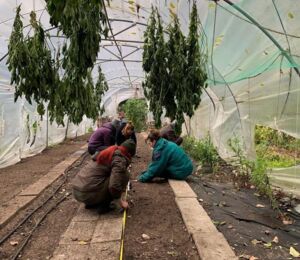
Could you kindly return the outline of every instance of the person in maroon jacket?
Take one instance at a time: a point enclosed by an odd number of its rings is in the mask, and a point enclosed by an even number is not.
[[[96,154],[95,153],[103,150],[110,146],[115,144],[116,128],[116,124],[118,123],[114,120],[113,122],[109,122],[104,124],[95,131],[91,136],[88,143],[88,152],[92,155]]]
[[[119,199],[120,206],[125,209],[128,207],[128,203],[123,195],[126,190],[127,184],[129,180],[129,175],[127,168],[131,161],[131,157],[135,155],[136,149],[136,145],[133,140],[128,139],[119,146],[111,146],[100,152],[97,156],[96,161],[89,161],[87,165],[79,171],[79,173],[72,179],[73,194],[76,200],[84,203],[86,208],[96,208],[99,213],[103,213],[110,210],[110,204],[112,200]]]

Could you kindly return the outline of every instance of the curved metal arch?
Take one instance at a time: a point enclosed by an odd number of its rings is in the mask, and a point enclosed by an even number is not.
[[[120,67],[119,68],[109,69],[111,70],[106,70],[102,68],[103,69],[102,71],[105,75],[109,75],[113,72],[115,72],[124,70],[124,68]],[[132,71],[140,71],[143,76],[144,73],[142,67],[138,68],[135,66],[131,66],[127,68]],[[106,79],[108,79],[107,76]]]

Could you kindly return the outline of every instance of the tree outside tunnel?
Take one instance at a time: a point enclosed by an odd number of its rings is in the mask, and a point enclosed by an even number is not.
[[[147,106],[145,99],[128,99],[120,104],[119,106],[119,110],[124,110],[127,119],[133,122],[135,129],[136,132],[140,132],[145,129],[147,112],[148,111]]]

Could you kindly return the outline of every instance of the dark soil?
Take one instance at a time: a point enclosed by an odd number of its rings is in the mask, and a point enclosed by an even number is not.
[[[300,252],[300,218],[296,219],[289,216],[284,217],[289,220],[292,220],[293,224],[289,225],[283,224],[282,219],[283,212],[272,209],[269,200],[263,197],[259,196],[255,189],[236,189],[230,181],[218,181],[221,177],[218,178],[214,174],[201,177],[194,175],[189,177],[188,181],[190,185],[196,193],[200,202],[216,225],[219,231],[222,232],[234,250],[237,256],[241,256],[241,259],[248,259],[252,256],[265,260],[269,259],[275,260],[292,259],[289,250],[291,246]],[[271,242],[275,239],[276,242]]]
[[[18,259],[49,259],[58,245],[61,236],[65,231],[74,215],[79,205],[72,197],[72,192],[70,184],[70,180],[85,164],[90,157],[85,153],[81,158],[81,159],[75,162],[64,175],[58,179],[39,195],[30,205],[20,212],[5,226],[0,231],[0,238],[4,237],[7,234],[32,212],[41,205],[43,206],[39,209],[7,239],[4,243],[0,245],[0,259],[11,259],[11,257],[17,253],[17,251],[24,241],[32,234],[27,244],[18,256]],[[33,232],[32,231],[40,220],[49,210],[49,212],[46,216]],[[51,200],[47,200],[50,196]],[[12,243],[17,243],[14,245],[10,244]]]
[[[272,210],[268,200],[257,196],[254,189],[245,189],[237,190],[227,178],[222,178],[222,174],[215,174],[201,178],[195,175],[189,178],[188,182],[197,194],[200,202],[233,248],[238,256],[242,255],[248,259],[253,256],[263,259],[290,259],[289,250],[291,245],[299,252],[300,230],[299,219],[293,219],[293,225],[284,225],[277,211]],[[132,181],[132,190],[128,193],[132,206],[128,211],[125,234],[125,259],[199,259],[194,243],[186,230],[180,214],[175,203],[173,193],[169,186],[166,182],[145,184]],[[48,149],[36,156],[24,160],[20,163],[1,170],[1,176],[0,203],[4,202],[35,181],[45,174],[58,163],[77,150],[86,142],[87,137],[82,137]],[[68,226],[79,205],[70,194],[44,219],[22,252],[20,259],[49,259],[57,246],[60,238]],[[141,171],[145,170],[150,159],[151,151],[144,143],[141,136],[138,136],[138,157],[133,158],[132,177],[133,181]],[[16,249],[20,244],[13,246],[8,242],[21,241],[28,236],[27,224],[12,237],[11,237],[6,244],[0,245],[0,259],[7,259]],[[15,219],[0,231],[0,238],[21,219],[38,203],[43,201],[63,179],[62,177],[50,187],[28,208],[20,212]],[[66,182],[54,197],[53,204],[61,197],[71,192],[68,178]],[[85,164],[84,160],[81,165],[74,165],[69,174],[70,178]],[[276,237],[278,238],[278,243],[272,242],[270,249],[268,243]],[[221,171],[228,172],[232,171],[224,165]],[[149,235],[150,240],[141,238],[143,234]],[[257,208],[258,204],[264,205],[264,208]],[[36,219],[30,221],[35,224]]]
[[[47,148],[39,154],[35,156],[23,159],[18,163],[14,165],[1,169],[0,170],[0,177],[1,181],[0,190],[0,204],[2,204],[13,197],[24,189],[31,184],[35,182],[44,175],[47,174],[50,169],[76,151],[80,149],[80,147],[84,145],[88,139],[90,134],[87,134],[73,139],[69,139],[62,143],[51,147]]]
[[[174,195],[167,182],[159,183],[144,184],[133,182],[130,194],[130,201],[133,206],[128,212],[126,230],[125,251],[126,259],[199,259],[195,246],[185,227],[174,200]],[[49,259],[58,245],[61,235],[65,232],[79,205],[72,197],[69,181],[81,167],[85,166],[86,159],[82,164],[71,169],[68,175],[68,179],[58,191],[53,200],[41,210],[8,239],[4,244],[0,245],[0,259],[7,259],[15,253],[17,249],[29,235],[32,224],[36,223],[42,214],[56,203],[63,195],[70,194],[67,198],[51,211],[34,232],[28,243],[17,259]],[[20,186],[25,187],[34,182],[56,164],[72,153],[79,149],[85,142],[85,136],[80,143],[66,143],[50,149],[34,157],[28,158],[17,164],[4,169],[1,174],[10,188],[3,187],[11,197],[17,193],[14,189],[21,190]],[[30,212],[52,194],[55,189],[64,181],[63,176],[41,194],[30,206],[23,210],[3,228],[0,231],[0,239],[6,234]],[[139,137],[138,157],[133,158],[132,177],[136,178],[137,174],[146,169],[151,153],[144,143],[141,137]],[[142,233],[151,236],[149,240],[142,240]],[[19,178],[18,185],[14,180],[14,176],[19,176],[19,174],[25,177]],[[46,170],[45,162],[53,162],[52,166],[48,164]],[[10,242],[18,242],[18,245],[11,245]],[[54,151],[50,150],[61,149]]]
[[[149,183],[146,184],[132,181],[132,189],[129,194],[129,198],[134,206],[129,209],[125,232],[125,260],[138,259],[176,259],[180,260],[189,259],[199,259],[197,251],[191,237],[187,232],[179,211],[175,202],[173,192],[167,182]],[[146,169],[149,161],[151,160],[151,150],[145,144],[140,135],[138,140],[139,146],[136,154],[141,158],[134,158],[132,170],[132,179],[136,179],[139,173]],[[142,237],[143,234],[149,235],[150,239],[145,241]]]

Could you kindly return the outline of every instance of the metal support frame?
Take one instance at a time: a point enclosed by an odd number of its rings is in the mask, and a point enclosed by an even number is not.
[[[123,59],[124,59],[136,52],[140,50],[142,48],[138,48],[136,49],[124,56],[123,55]]]
[[[129,26],[116,33],[112,36],[109,36],[108,39],[112,39],[111,38],[116,36],[132,28],[136,26],[136,23],[134,23]]]
[[[297,64],[294,60],[292,56],[286,51],[283,48],[273,37],[268,31],[264,28],[253,18],[246,12],[238,6],[230,1],[231,0],[224,0],[224,2],[225,2],[231,6],[243,15],[248,19],[264,33],[274,44],[280,51],[285,58],[292,64]],[[298,68],[297,67],[293,67],[293,68],[299,77],[300,77],[300,72]],[[216,4],[219,0],[215,0]]]
[[[127,76],[119,76],[117,77],[116,77],[106,80],[107,82],[117,79],[122,78]],[[144,77],[139,75],[139,76],[134,75],[136,76],[131,75],[131,77],[139,79],[137,78],[144,78]],[[136,79],[132,81],[133,83]]]
[[[120,19],[110,18],[108,19],[112,22],[118,21],[116,22],[120,22],[135,23],[137,25],[141,25],[146,27],[148,25],[145,23],[139,22],[135,22],[131,20],[124,19]]]
[[[101,1],[103,5],[103,10],[104,10],[107,22],[107,24],[111,33],[112,38],[115,43],[117,48],[120,55],[121,60],[128,75],[128,78],[130,82],[131,87],[132,87],[131,78],[130,79],[130,74],[125,63],[123,59],[122,53],[120,47],[117,43],[114,36],[110,22],[108,18],[108,15],[104,0],[101,0]]]
[[[114,56],[118,59],[121,60],[121,57],[117,55],[105,47],[103,46],[101,46],[102,48]],[[114,46],[113,44],[112,46]]]
[[[142,60],[132,60],[116,59],[107,59],[106,59],[99,58],[95,60],[100,61],[94,64],[97,64],[107,62],[124,62],[122,63],[129,62],[142,62]],[[127,66],[126,69],[127,71]]]

